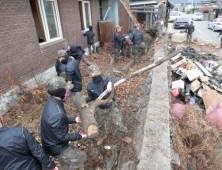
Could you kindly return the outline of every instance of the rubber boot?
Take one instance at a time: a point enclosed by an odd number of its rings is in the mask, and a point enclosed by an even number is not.
[[[106,134],[104,137],[100,137],[98,141],[97,140],[97,144],[98,146],[102,145],[102,144],[107,137]]]
[[[138,61],[137,56],[134,56],[134,62],[137,62]]]
[[[89,53],[90,56],[92,54],[91,50],[91,46],[89,49],[88,47]]]
[[[126,136],[126,137],[120,139],[123,141],[127,143],[127,144],[131,144],[132,143],[132,139],[131,138]]]

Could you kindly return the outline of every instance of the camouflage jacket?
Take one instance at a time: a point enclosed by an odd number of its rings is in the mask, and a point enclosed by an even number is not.
[[[159,7],[157,15],[157,19],[165,19],[166,15],[166,5],[165,4],[161,4]]]

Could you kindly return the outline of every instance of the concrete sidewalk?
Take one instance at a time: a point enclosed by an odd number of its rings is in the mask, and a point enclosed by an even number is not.
[[[151,89],[150,93],[150,97],[148,105],[148,109],[144,125],[143,132],[143,136],[142,149],[138,156],[139,162],[137,166],[137,170],[171,170],[171,160],[170,137],[170,128],[169,103],[170,103],[168,79],[168,62],[166,62],[161,65],[153,69]],[[158,60],[159,57],[165,57],[163,48],[157,45],[155,47],[154,61]]]

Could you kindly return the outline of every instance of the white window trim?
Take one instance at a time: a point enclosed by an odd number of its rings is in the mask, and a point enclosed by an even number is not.
[[[89,9],[88,10],[89,16],[89,20],[90,24],[88,25],[92,25],[91,12],[91,8],[90,1],[88,1],[78,0],[82,2],[82,7],[83,15],[84,27],[86,27],[86,23],[85,10],[85,5],[83,4],[88,3],[89,5]],[[85,28],[84,31],[88,31],[89,29],[90,28]]]
[[[48,0],[46,1],[50,1],[54,2],[55,6],[56,19],[58,26],[58,32],[59,36],[56,38],[50,39],[50,37],[48,27],[46,16],[44,8],[44,5],[43,0],[37,0],[38,2],[41,18],[45,36],[46,40],[46,42],[39,43],[40,46],[50,43],[63,39],[62,29],[61,27],[60,16],[58,8],[57,0]]]

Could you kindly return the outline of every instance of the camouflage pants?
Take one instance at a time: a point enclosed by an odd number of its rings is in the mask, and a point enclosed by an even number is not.
[[[67,78],[66,74],[67,73],[63,72],[58,75],[62,77],[66,80]]]
[[[88,45],[89,54],[91,55],[92,51],[91,53],[91,46],[93,47],[93,52],[96,53],[96,48],[94,43],[93,45]]]
[[[89,66],[93,64],[90,62],[89,61],[84,54],[83,56],[77,59],[76,59],[79,64],[80,64],[81,59],[85,64]]]
[[[188,34],[187,32],[187,40],[186,41],[190,43],[191,43],[192,38],[192,34]]]
[[[117,129],[117,134],[119,138],[123,138],[127,135],[126,134],[127,129],[122,122],[122,116],[119,110],[115,105],[116,104],[113,104],[107,108],[102,109],[98,107],[97,108],[95,113],[95,117],[98,124],[99,130],[99,137],[103,137],[105,135],[106,131],[105,124],[107,120],[108,117],[111,117]]]
[[[161,25],[161,21],[165,22],[163,21],[166,19],[162,18],[164,19],[159,19],[157,22],[157,23],[158,37],[161,38],[162,38],[163,31],[164,25],[165,24]]]
[[[221,37],[221,48],[222,46],[222,35]]]
[[[145,44],[146,43],[143,43],[139,45],[135,45],[133,46],[134,54],[134,61],[137,62],[137,60],[138,54],[140,49],[142,49],[142,53],[144,53],[141,55],[147,54],[147,48]]]
[[[115,62],[118,62],[118,58],[120,55],[120,49],[115,49],[115,53],[114,58]]]
[[[123,42],[123,56],[126,57],[128,55],[131,59],[132,55],[132,48],[131,44],[129,44],[125,42]]]
[[[55,156],[59,161],[60,165],[61,165],[63,170],[73,170],[79,167],[80,166],[86,161],[87,157],[85,152],[71,145],[69,145],[69,146],[62,154]]]

